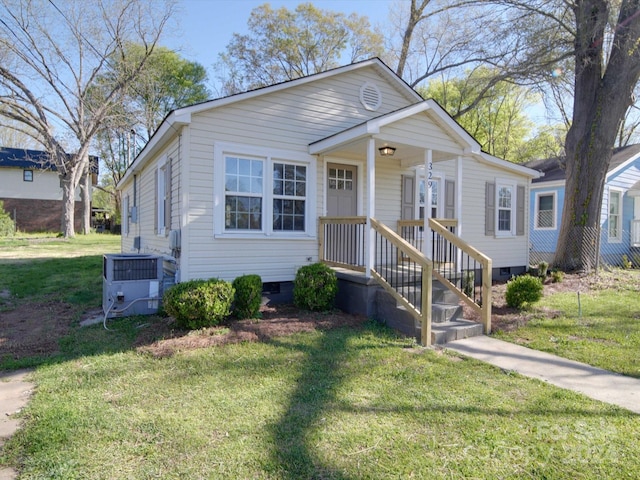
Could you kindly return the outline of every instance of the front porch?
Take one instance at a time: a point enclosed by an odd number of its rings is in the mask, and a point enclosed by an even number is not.
[[[455,235],[456,224],[455,220],[422,220],[398,221],[397,233],[373,218],[361,217],[320,217],[319,222],[319,260],[335,268],[341,285],[337,306],[348,312],[365,314],[383,320],[391,326],[409,335],[416,335],[423,346],[459,338],[469,328],[477,333],[489,333],[491,329],[491,260]],[[461,311],[460,301],[469,306],[481,320],[481,326],[458,318]],[[440,327],[444,322],[450,328],[443,333]],[[421,250],[429,252],[431,258],[424,254]]]

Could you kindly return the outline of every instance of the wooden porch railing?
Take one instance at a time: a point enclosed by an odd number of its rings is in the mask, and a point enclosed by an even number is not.
[[[372,218],[370,222],[375,235],[373,250],[374,260],[371,273],[392,296],[411,313],[422,326],[421,339],[423,345],[431,345],[432,276],[436,278],[479,314],[486,334],[491,332],[491,259],[452,233],[457,227],[456,220],[447,219],[429,220],[432,261],[421,252],[423,239],[414,233],[423,225],[423,220],[399,221],[398,226],[401,233],[396,233],[383,224]],[[321,217],[319,223],[319,260],[329,265],[362,272],[366,272],[366,217]],[[415,232],[407,239],[402,237],[408,232]]]
[[[433,262],[433,275],[444,285],[456,294],[480,316],[486,335],[491,332],[491,282],[492,266],[491,259],[455,235],[457,224],[457,219],[429,219],[429,226],[432,231],[430,241],[430,251]],[[424,220],[398,220],[398,230],[402,237],[421,250],[426,239],[423,235]]]
[[[319,260],[331,266],[339,267],[364,272],[365,266],[366,217],[360,216],[356,217],[319,217]]]
[[[397,233],[406,241],[420,251],[423,251],[424,233],[424,219],[414,219],[410,220],[397,220]],[[438,222],[452,233],[456,235],[457,219],[437,219]]]
[[[426,346],[431,345],[432,264],[420,251],[407,242],[399,235],[375,219],[371,219],[371,227],[375,233],[375,239],[373,247],[374,263],[370,273],[400,304],[404,306],[421,325],[421,343]],[[319,222],[319,260],[329,265],[362,272],[366,272],[365,246],[367,217],[320,217]]]
[[[375,233],[375,262],[371,273],[378,281],[421,325],[421,345],[426,346],[431,346],[432,294],[432,262],[421,252],[388,227],[372,218],[370,220],[371,226]]]
[[[445,226],[440,219],[429,219],[429,226],[432,232],[431,243],[431,256],[434,263],[433,276],[453,292],[480,316],[485,335],[491,333],[492,279],[492,263],[491,259],[461,239],[450,231],[450,227]]]

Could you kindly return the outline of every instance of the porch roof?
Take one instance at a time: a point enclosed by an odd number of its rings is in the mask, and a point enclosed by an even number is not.
[[[524,175],[530,178],[536,178],[543,175],[539,172],[527,167],[509,162],[482,151],[480,144],[454,120],[433,100],[426,100],[370,120],[309,144],[308,150],[311,155],[337,153],[349,156],[362,156],[365,149],[366,140],[372,138],[376,141],[376,150],[381,147],[390,144],[398,148],[398,156],[405,163],[411,164],[411,159],[415,159],[415,165],[421,165],[424,161],[424,150],[432,149],[433,161],[449,160],[458,156],[472,157],[477,161],[495,166]],[[429,112],[429,118],[448,135],[460,148],[456,149],[433,145],[426,135],[415,135],[411,138],[405,137],[400,141],[385,135],[383,128],[400,121],[425,113]]]
[[[432,120],[449,135],[456,143],[460,145],[460,149],[456,151],[443,152],[449,159],[452,155],[467,154],[481,154],[481,145],[456,122],[433,100],[426,100],[392,112],[388,113],[309,144],[309,154],[316,154],[328,153],[357,143],[368,138],[373,137],[377,139],[380,146],[388,144],[391,139],[385,139],[381,128],[428,111]],[[423,150],[431,147],[426,139],[417,136],[408,141],[404,139],[403,146]],[[411,156],[404,154],[404,158]]]

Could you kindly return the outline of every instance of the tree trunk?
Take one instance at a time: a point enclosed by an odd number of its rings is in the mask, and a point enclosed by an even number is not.
[[[82,224],[82,231],[84,235],[90,233],[91,225],[91,175],[87,168],[84,172],[80,182],[81,190],[81,196],[83,213]]]
[[[62,233],[65,239],[75,237],[75,231],[74,225],[75,219],[75,190],[72,179],[72,174],[60,175],[63,195],[62,198],[63,207],[62,224]]]
[[[576,27],[576,62],[574,108],[572,124],[566,138],[566,174],[565,195],[562,220],[554,264],[561,269],[589,271],[596,267],[598,254],[602,204],[605,182],[617,133],[626,111],[632,103],[632,93],[640,75],[640,59],[637,48],[637,41],[640,36],[640,24],[637,13],[637,0],[623,0],[612,47],[604,74],[604,52],[603,48],[605,29],[609,14],[609,3],[603,0],[583,0],[577,2],[575,7]]]
[[[88,155],[76,154],[67,160],[65,173],[60,176],[62,185],[63,197],[63,220],[62,231],[64,238],[75,237],[75,192],[80,183],[85,167],[88,168],[85,164],[85,160],[88,160]]]

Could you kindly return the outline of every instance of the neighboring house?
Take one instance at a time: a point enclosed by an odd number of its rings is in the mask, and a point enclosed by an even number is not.
[[[48,153],[42,151],[0,147],[0,199],[4,204],[4,209],[14,220],[19,231],[25,232],[60,231],[62,223],[62,191],[59,174],[55,165],[50,162]],[[80,199],[80,188],[77,189],[75,207],[75,227],[78,231],[81,227],[82,215],[82,205]],[[93,173],[92,184],[96,185],[98,166],[97,157],[91,157]]]
[[[615,149],[607,172],[601,210],[600,229],[592,233],[594,250],[599,246],[600,261],[612,265],[621,265],[624,254],[630,262],[640,253],[640,145],[632,145]],[[529,162],[527,166],[541,172],[545,175],[532,181],[530,205],[531,258],[532,264],[536,264],[542,261],[552,262],[556,247],[563,211],[565,192],[565,170],[557,158]]]
[[[456,233],[468,243],[493,259],[494,278],[508,278],[528,267],[528,203],[530,182],[538,172],[491,156],[433,100],[425,100],[377,58],[311,76],[175,110],[168,115],[129,168],[117,187],[122,193],[122,253],[161,254],[177,264],[177,281],[215,277],[230,280],[244,274],[260,274],[267,290],[278,291],[283,284],[292,282],[299,267],[319,260],[319,217],[373,217],[395,231],[399,220],[424,216],[456,219]],[[351,238],[334,238],[333,249],[340,249],[357,263],[373,250],[371,236],[360,230]],[[423,242],[426,256],[431,257],[429,242]]]

